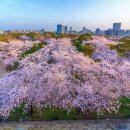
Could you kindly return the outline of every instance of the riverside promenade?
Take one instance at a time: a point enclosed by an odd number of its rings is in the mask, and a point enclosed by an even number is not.
[[[24,122],[8,122],[0,123],[0,130],[130,130],[130,120],[83,120],[79,121],[44,121]]]

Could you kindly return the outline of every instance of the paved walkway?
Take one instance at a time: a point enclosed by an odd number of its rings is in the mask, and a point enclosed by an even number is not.
[[[0,62],[0,78],[4,78],[3,77],[6,72],[6,69],[4,64]]]
[[[21,123],[16,122],[12,122],[0,123],[0,130],[130,130],[130,120],[87,120],[85,121],[49,121],[33,122],[19,122]]]

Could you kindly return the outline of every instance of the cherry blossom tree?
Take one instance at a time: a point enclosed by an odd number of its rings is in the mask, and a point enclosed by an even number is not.
[[[85,44],[89,44],[93,46],[94,48],[95,46],[95,50],[100,50],[98,51],[103,50],[108,50],[109,48],[108,44],[109,45],[116,45],[120,43],[118,42],[116,42],[106,38],[104,37],[94,36],[93,35],[92,40],[88,41],[83,41],[82,45],[84,46]]]
[[[100,51],[95,51],[92,55],[92,59],[95,60],[102,60],[100,61],[105,60],[106,60],[114,62],[118,60],[119,58],[118,54],[116,50],[104,50]]]
[[[12,40],[14,41],[6,42],[0,42],[0,58],[4,63],[8,65],[8,64],[12,64],[11,65],[16,61],[17,61],[18,56],[29,49],[35,44],[39,44],[41,42],[37,41],[31,41],[33,42],[29,41],[24,41]]]
[[[87,111],[87,110],[100,112],[103,111],[118,111],[120,105],[119,100],[122,96],[129,96],[130,92],[130,62],[126,60],[116,61],[112,63],[107,60],[101,61],[103,62],[96,63],[91,59],[78,52],[75,47],[72,46],[70,40],[64,39],[57,40],[53,39],[48,40],[49,44],[40,50],[33,54],[20,61],[20,65],[19,69],[6,75],[0,82],[0,115],[7,117],[14,107],[18,107],[24,101],[26,108],[34,107],[38,109],[49,107],[56,107],[65,109],[70,110],[73,108],[81,110],[83,112]]]

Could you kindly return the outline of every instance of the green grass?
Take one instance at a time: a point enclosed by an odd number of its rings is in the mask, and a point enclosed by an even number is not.
[[[0,42],[7,42],[11,40],[14,40],[16,38],[14,37],[9,34],[8,35],[6,34],[1,34],[0,37]]]
[[[92,39],[92,35],[90,34],[85,34],[81,35],[77,38],[73,40],[72,41],[73,45],[77,48],[78,51],[84,53],[84,55],[91,57],[91,56],[94,51],[94,49],[91,45],[87,44],[84,46],[82,46],[82,44],[83,40],[87,41]]]
[[[14,109],[15,110],[11,112],[7,120],[10,121],[18,121],[22,119],[23,120],[69,120],[76,119],[77,115],[75,110],[73,110],[69,112],[67,110],[59,108],[44,108],[40,110],[34,109],[33,110],[33,111],[28,110],[28,112],[25,112],[24,109],[24,103],[22,103],[19,107]]]
[[[36,44],[30,49],[20,55],[19,58],[21,60],[27,56],[34,53],[45,46],[47,43],[45,42],[41,44]],[[19,62],[16,62],[12,65],[7,65],[6,68],[7,72],[10,72],[18,69],[19,65]]]
[[[83,113],[74,108],[69,113],[67,110],[60,108],[43,108],[39,110],[35,109],[35,108],[31,110],[28,110],[28,112],[25,112],[24,109],[24,104],[23,102],[20,106],[10,113],[10,115],[7,120],[12,121],[18,121],[22,119],[25,120],[69,120],[86,119],[108,119],[106,118],[113,119],[130,118],[130,98],[126,97],[122,97],[120,100],[121,105],[118,112],[117,113],[113,112],[112,113],[106,112],[105,111],[103,115],[99,115],[95,112],[97,111],[87,111]]]
[[[113,49],[117,50],[117,51],[120,56],[127,57],[128,56],[127,53],[128,52],[130,51],[130,41],[127,41],[121,44],[115,45],[110,45],[110,48]]]
[[[48,44],[45,42],[41,43],[43,44],[35,44],[32,48],[21,54],[20,58],[24,58],[29,55],[34,53],[45,46],[46,45]]]
[[[86,55],[90,57],[91,57],[94,51],[94,48],[88,44],[87,44],[83,47],[83,51],[84,55]]]
[[[10,34],[13,38],[18,39],[19,39],[20,36],[24,34],[25,33],[19,33],[13,32],[15,33],[9,33],[9,36]]]
[[[19,65],[19,62],[16,62],[12,65],[7,65],[6,68],[7,72],[10,72],[18,69]]]
[[[125,37],[119,40],[119,42],[130,42],[130,36],[126,37]]]
[[[121,105],[119,110],[117,114],[120,118],[123,118],[130,117],[130,98],[126,97],[122,97],[120,100]]]
[[[0,42],[7,42],[11,40],[19,40],[19,37],[25,33],[17,33],[13,32],[15,33],[2,34],[0,36]]]
[[[24,120],[29,119],[29,114],[24,111],[24,103],[22,103],[19,107],[14,109],[15,110],[11,112],[7,120],[10,121],[20,121],[22,118]]]
[[[19,40],[20,36],[25,35],[31,37],[29,38],[33,38],[31,39],[35,41],[36,40],[40,40],[43,36],[43,34],[39,33],[32,32],[25,34],[27,33],[19,33],[15,32],[11,32],[6,34],[1,34],[0,37],[0,42],[7,42],[11,40]]]
[[[76,118],[76,112],[77,111],[73,110],[69,112],[67,110],[59,108],[45,108],[33,114],[35,116],[32,118],[36,119],[40,119],[39,118],[43,120],[71,120]],[[37,114],[40,113],[39,115]]]

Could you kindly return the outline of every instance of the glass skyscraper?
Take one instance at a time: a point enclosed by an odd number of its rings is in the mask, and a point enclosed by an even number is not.
[[[113,26],[113,30],[120,30],[121,28],[121,23],[114,23]]]
[[[57,34],[59,35],[65,32],[65,26],[61,24],[58,24],[57,27]]]

